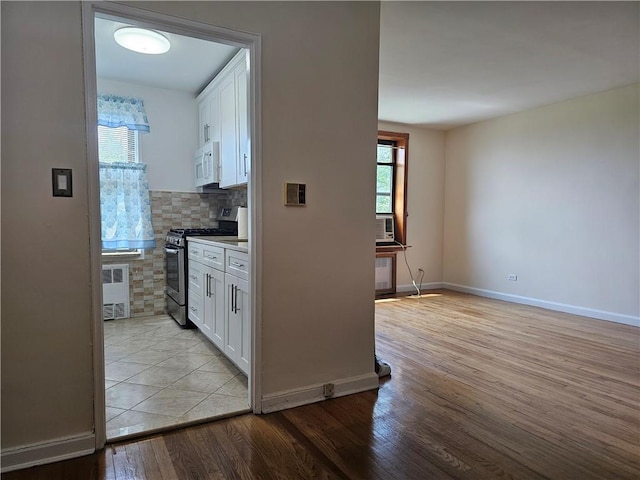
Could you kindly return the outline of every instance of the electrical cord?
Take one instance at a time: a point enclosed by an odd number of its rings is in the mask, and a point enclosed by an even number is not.
[[[420,280],[419,282],[419,286],[417,285],[410,267],[406,254],[406,246],[399,242],[394,239],[394,243],[395,243],[402,247],[404,260],[408,270],[414,288],[416,289],[418,297],[422,296],[421,295],[422,282],[424,277],[424,270],[418,269],[421,274]]]

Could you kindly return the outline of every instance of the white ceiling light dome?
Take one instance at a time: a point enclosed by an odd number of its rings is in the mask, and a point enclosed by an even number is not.
[[[124,27],[114,31],[114,38],[117,43],[123,47],[136,52],[146,54],[162,54],[168,52],[171,46],[170,41],[163,35],[155,31],[136,27]]]

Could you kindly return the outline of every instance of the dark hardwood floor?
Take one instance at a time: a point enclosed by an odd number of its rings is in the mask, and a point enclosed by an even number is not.
[[[245,415],[113,445],[91,456],[4,474],[2,479],[85,479],[421,479],[640,479],[640,332],[638,328],[440,290],[415,298],[381,301],[376,304],[377,354],[392,365],[392,376],[382,380],[379,390],[331,400],[268,415]]]

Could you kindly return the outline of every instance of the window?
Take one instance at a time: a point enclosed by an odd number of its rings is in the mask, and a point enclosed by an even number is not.
[[[139,161],[138,147],[138,132],[134,130],[130,130],[126,127],[120,127],[114,128],[102,126],[98,126],[98,137],[99,161],[107,163],[122,162],[127,162],[136,163]]]
[[[395,223],[395,240],[406,245],[407,191],[407,170],[409,134],[384,131],[379,131],[377,147],[377,176],[376,199],[376,214],[393,214]],[[384,250],[402,248],[398,247],[378,247]]]
[[[124,126],[114,128],[99,125],[98,128],[98,149],[99,161],[103,163],[114,163],[118,162],[133,163],[139,163],[138,136],[137,130],[131,130]],[[131,248],[117,248],[115,249],[103,249],[101,254],[105,257],[118,257],[129,256],[143,258],[144,250]]]
[[[395,142],[379,140],[377,147],[377,177],[376,200],[376,214],[389,214],[393,213],[393,198],[395,155]]]

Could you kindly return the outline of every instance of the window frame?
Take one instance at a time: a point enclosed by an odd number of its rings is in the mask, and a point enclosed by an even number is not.
[[[395,141],[391,141],[378,139],[377,145],[388,145],[391,149],[391,163],[376,161],[377,166],[391,167],[391,191],[389,192],[391,212],[381,212],[377,211],[377,202],[378,198],[376,198],[376,215],[388,215],[394,213],[395,197],[394,199],[395,186],[397,146]],[[378,197],[385,194],[379,192],[376,187],[376,197]]]
[[[378,143],[382,142],[388,144],[391,142],[394,146],[393,178],[392,199],[392,213],[394,217],[395,227],[395,240],[403,245],[406,245],[407,233],[407,219],[408,215],[407,208],[408,163],[409,151],[409,134],[389,131],[379,130],[377,139]],[[400,245],[388,245],[386,246],[376,246],[376,251],[391,251],[403,249]],[[376,201],[377,199],[377,188],[376,190]]]
[[[100,161],[100,129],[118,129],[123,128],[127,129],[127,159],[131,155],[134,159],[133,161],[127,160],[126,163],[140,163],[141,152],[140,151],[140,136],[138,130],[131,130],[124,126],[118,127],[110,127],[99,125],[97,130],[98,150],[98,160]],[[130,259],[144,259],[144,249],[102,249],[101,253],[103,260]],[[134,151],[132,155],[129,152],[132,148]],[[106,162],[110,164],[114,162]]]

